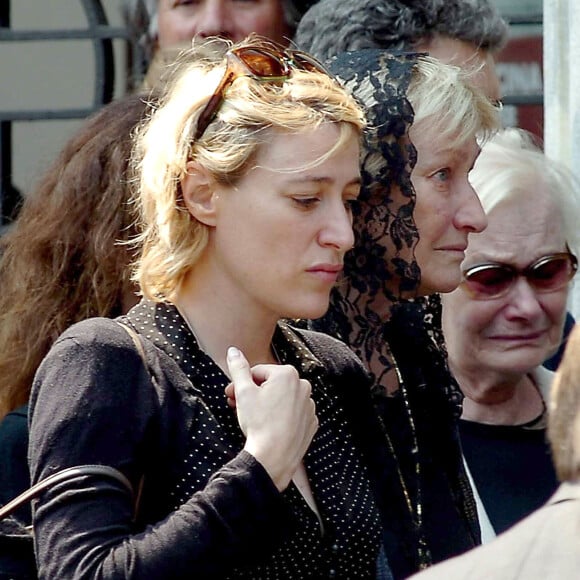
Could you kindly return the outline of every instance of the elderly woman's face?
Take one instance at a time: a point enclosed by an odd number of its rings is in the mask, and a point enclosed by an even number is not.
[[[286,45],[293,34],[285,20],[282,0],[158,0],[158,44],[161,49],[188,42],[197,35],[203,38],[210,36],[220,36],[237,42],[254,32]]]
[[[538,293],[523,276],[518,276],[506,294],[497,298],[483,300],[472,298],[463,286],[443,297],[444,310],[443,321],[449,355],[455,365],[471,367],[479,372],[526,373],[543,362],[560,344],[569,286],[551,292]],[[537,183],[535,192],[530,191],[526,197],[520,196],[496,207],[488,214],[489,225],[483,233],[471,237],[462,270],[484,263],[495,262],[510,265],[521,270],[542,257],[566,250],[561,214],[542,190],[543,186]]]
[[[416,204],[414,212],[414,220],[419,233],[419,241],[415,249],[415,257],[421,270],[419,294],[424,295],[440,292],[449,292],[456,288],[460,281],[460,264],[464,258],[470,233],[482,231],[486,225],[486,218],[478,198],[468,179],[468,175],[480,151],[475,138],[459,146],[452,137],[443,138],[435,131],[423,126],[412,126],[409,135],[417,151],[417,163],[412,172],[411,179],[416,192]]]

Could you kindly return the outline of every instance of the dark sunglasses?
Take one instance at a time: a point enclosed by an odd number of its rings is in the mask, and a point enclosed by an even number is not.
[[[487,263],[473,266],[464,271],[461,286],[472,298],[479,300],[486,300],[498,298],[507,294],[519,276],[525,277],[529,285],[538,293],[549,293],[563,288],[574,276],[578,267],[578,260],[571,252],[564,252],[544,256],[535,261],[524,269],[518,269],[510,265],[501,263]]]
[[[328,76],[332,76],[326,68],[317,60],[309,54],[296,50],[287,50],[272,43],[267,46],[253,47],[249,46],[234,48],[226,52],[226,70],[216,89],[198,118],[197,126],[194,136],[194,140],[199,140],[214,119],[224,99],[225,90],[238,78],[244,76],[249,76],[261,82],[281,83],[289,78],[293,69],[322,73]]]

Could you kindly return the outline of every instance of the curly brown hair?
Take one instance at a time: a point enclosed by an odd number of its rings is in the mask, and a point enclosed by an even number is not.
[[[36,189],[26,197],[17,220],[0,241],[0,282],[2,290],[0,294],[0,418],[13,409],[27,402],[35,371],[57,337],[71,324],[92,316],[116,317],[138,300],[130,276],[130,264],[136,252],[123,243],[137,234],[136,219],[130,197],[129,163],[132,147],[132,134],[136,126],[147,114],[150,99],[139,95],[132,95],[108,104],[90,117],[67,143],[53,164],[40,180]]]

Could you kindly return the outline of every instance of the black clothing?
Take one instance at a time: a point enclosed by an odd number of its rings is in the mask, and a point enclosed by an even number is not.
[[[28,488],[30,484],[30,479],[27,462],[28,430],[27,420],[28,414],[28,406],[24,405],[7,414],[0,423],[0,505],[4,505]],[[0,522],[0,579],[25,580],[36,578],[36,568],[32,541],[25,528],[31,524],[31,512],[30,505],[26,504],[14,512],[13,516]]]
[[[94,319],[76,324],[59,338],[37,372],[31,400],[31,471],[34,482],[63,467],[86,463],[101,463],[121,469],[137,489],[142,476],[144,484],[135,527],[132,523],[132,503],[126,492],[113,482],[91,476],[46,493],[38,504],[35,519],[41,578],[91,577],[120,578],[373,578],[379,545],[380,523],[368,482],[337,394],[369,379],[347,347],[325,336],[313,354],[298,333],[281,323],[272,341],[282,361],[294,365],[311,383],[320,426],[303,461],[326,529],[323,536],[317,519],[293,484],[280,494],[261,465],[242,449],[244,440],[233,411],[226,404],[224,389],[230,380],[200,348],[182,317],[172,305],[142,302],[129,312],[126,319],[144,339],[148,371],[144,366],[128,334],[114,320]]]
[[[553,465],[545,428],[536,429],[523,426],[512,426],[492,425],[460,420],[460,430],[464,455],[487,514],[496,533],[501,533],[543,505],[553,494],[559,485]]]
[[[27,461],[28,435],[28,405],[23,405],[6,415],[0,423],[0,474],[2,474],[0,488],[0,505],[4,505],[28,488],[30,484],[30,478]],[[30,505],[24,505],[15,512],[15,517],[26,525],[31,523]]]
[[[361,192],[352,218],[357,244],[345,257],[344,275],[332,292],[329,312],[310,326],[345,341],[361,359],[374,378],[374,404],[380,425],[376,444],[368,439],[369,460],[375,470],[385,532],[385,548],[395,578],[405,578],[422,567],[460,553],[481,542],[475,503],[463,465],[457,423],[461,410],[462,395],[448,368],[440,320],[441,311],[438,297],[416,298],[422,274],[414,256],[419,234],[413,216],[416,200],[411,174],[418,154],[408,135],[415,113],[406,95],[418,57],[414,54],[395,55],[383,50],[369,49],[342,53],[329,63],[329,68],[365,107],[368,122],[361,150]]]

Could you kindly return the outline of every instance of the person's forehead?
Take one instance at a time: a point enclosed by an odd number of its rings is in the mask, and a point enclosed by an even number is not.
[[[431,56],[445,63],[454,65],[474,71],[473,83],[485,93],[492,102],[500,100],[501,94],[499,79],[496,71],[494,58],[490,51],[480,49],[474,44],[461,40],[443,36],[436,36],[425,43],[420,43],[416,49],[428,52]]]
[[[538,190],[526,189],[527,193],[520,191],[504,200],[488,212],[488,226],[484,231],[476,235],[470,236],[467,257],[471,259],[482,258],[518,264],[524,266],[544,253],[564,250],[565,238],[562,225],[562,214],[552,198],[543,190],[544,186],[538,183]]]

